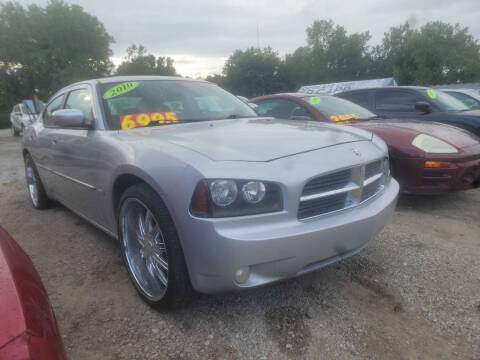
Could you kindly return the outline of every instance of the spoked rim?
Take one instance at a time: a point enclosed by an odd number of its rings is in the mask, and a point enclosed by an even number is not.
[[[39,201],[38,196],[38,183],[36,177],[35,172],[33,168],[29,163],[26,168],[26,172],[27,184],[31,200],[35,206],[38,206]]]
[[[136,198],[128,198],[122,206],[120,219],[124,251],[127,264],[137,286],[144,295],[149,299],[153,301],[157,301],[163,298],[168,286],[168,267],[169,267],[164,236],[153,214],[145,204]]]

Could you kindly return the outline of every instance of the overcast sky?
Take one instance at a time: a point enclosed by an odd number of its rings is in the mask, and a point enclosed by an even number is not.
[[[125,49],[132,43],[140,43],[146,46],[149,52],[163,56],[172,56],[175,60],[175,67],[180,74],[195,77],[221,72],[225,60],[236,49],[244,49],[250,46],[273,46],[282,56],[305,44],[305,28],[317,19],[332,19],[338,24],[345,26],[348,32],[358,32],[369,31],[372,36],[371,45],[378,44],[389,27],[408,21],[416,26],[420,26],[429,21],[437,20],[469,27],[476,39],[480,40],[480,0],[364,0],[360,1],[292,0],[118,0],[111,1],[91,0],[68,0],[68,2],[81,5],[85,10],[99,18],[105,25],[107,30],[116,40],[112,47],[114,54],[114,62],[119,63],[125,54]],[[29,1],[21,0],[23,4],[36,3],[44,5],[46,0]],[[257,40],[257,23],[260,35]]]

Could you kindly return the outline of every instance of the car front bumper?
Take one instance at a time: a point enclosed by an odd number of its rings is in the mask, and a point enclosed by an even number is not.
[[[192,285],[197,291],[205,293],[216,293],[255,287],[283,279],[297,276],[317,269],[357,253],[384,227],[390,215],[394,210],[399,189],[398,183],[392,178],[384,190],[369,200],[356,207],[321,216],[307,221],[300,221],[295,218],[286,220],[282,213],[260,215],[242,218],[208,219],[192,218],[193,224],[188,233],[198,245],[194,249],[195,255],[188,264]],[[247,280],[239,284],[235,275],[240,268],[249,273]]]
[[[480,146],[477,146],[474,153],[463,156],[454,155],[448,156],[431,156],[424,158],[413,158],[395,159],[395,164],[394,175],[400,183],[402,192],[414,194],[435,194],[465,190],[476,188],[480,187]],[[439,168],[425,168],[425,161],[437,161],[450,163],[449,167]]]

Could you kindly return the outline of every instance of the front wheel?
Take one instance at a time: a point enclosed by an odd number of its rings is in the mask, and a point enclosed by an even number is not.
[[[149,304],[157,309],[162,310],[182,305],[188,299],[191,288],[183,253],[173,222],[167,209],[158,195],[144,183],[128,188],[122,196],[118,213],[119,235],[123,257],[131,279],[141,297]]]

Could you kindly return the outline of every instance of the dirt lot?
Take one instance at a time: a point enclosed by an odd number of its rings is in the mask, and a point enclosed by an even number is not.
[[[295,358],[320,359],[480,359],[480,190],[435,197],[402,197],[390,225],[359,255],[306,276],[247,292],[218,296],[198,295],[189,307],[173,313],[159,313],[146,306],[135,293],[122,262],[116,242],[60,205],[41,212],[34,210],[27,196],[19,140],[8,136],[8,131],[0,131],[0,223],[24,248],[31,257],[42,277],[56,312],[69,359],[96,359],[288,359]]]

